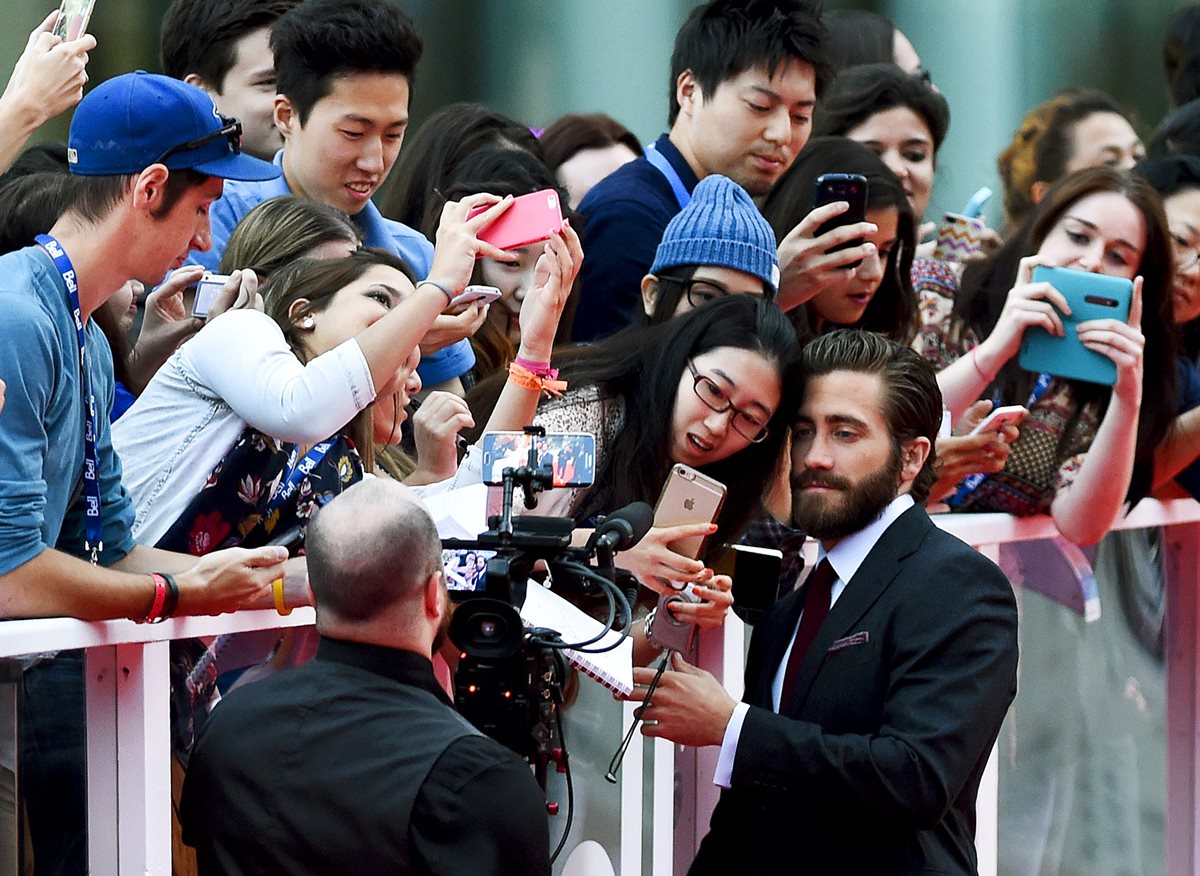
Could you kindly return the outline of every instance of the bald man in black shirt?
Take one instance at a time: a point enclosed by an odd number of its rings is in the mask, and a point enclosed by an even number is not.
[[[180,806],[185,841],[196,847],[200,874],[455,874],[549,874],[547,821],[543,796],[524,761],[460,717],[435,679],[430,658],[448,610],[437,536],[431,520],[405,487],[385,479],[371,479],[349,489],[317,513],[307,532],[307,555],[321,641],[313,662],[233,691],[213,710],[192,756]]]

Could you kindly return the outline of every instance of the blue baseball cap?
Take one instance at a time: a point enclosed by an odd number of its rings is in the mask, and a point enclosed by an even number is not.
[[[190,169],[223,179],[260,181],[278,178],[281,169],[268,162],[241,153],[241,123],[221,116],[206,91],[180,80],[139,70],[109,79],[91,90],[77,106],[71,123],[68,142],[68,161],[70,173],[87,176],[112,176],[138,173],[157,162],[171,170]]]

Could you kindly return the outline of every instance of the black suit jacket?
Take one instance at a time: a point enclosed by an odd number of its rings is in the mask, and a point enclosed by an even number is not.
[[[801,667],[794,697],[781,715],[773,712],[770,686],[794,632],[804,593],[794,593],[777,604],[755,629],[748,657],[744,700],[751,705],[741,731],[729,789],[724,791],[690,873],[778,873],[849,874],[974,873],[977,869],[974,847],[975,799],[982,772],[1016,688],[1017,645],[1015,600],[1009,582],[997,567],[961,541],[937,529],[919,506],[907,510],[887,529],[831,609]]]

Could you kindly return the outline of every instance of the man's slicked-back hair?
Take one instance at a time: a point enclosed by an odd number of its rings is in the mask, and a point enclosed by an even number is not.
[[[327,613],[344,622],[359,623],[370,620],[382,610],[397,603],[420,599],[421,587],[441,565],[440,542],[433,520],[419,504],[399,498],[405,487],[387,478],[369,478],[350,487],[315,514],[307,528],[305,544],[308,575],[319,615]]]
[[[849,329],[842,329],[820,336],[805,347],[802,357],[802,370],[806,387],[813,378],[839,371],[847,371],[879,375],[884,387],[882,402],[883,414],[888,424],[894,446],[898,447],[918,437],[926,437],[930,443],[929,455],[910,488],[915,502],[924,503],[935,480],[936,440],[942,418],[942,398],[933,366],[910,348],[872,332]]]
[[[693,10],[677,34],[671,61],[671,76],[669,86],[669,124],[673,124],[680,109],[676,93],[676,82],[685,71],[691,70],[705,99],[710,98],[720,84],[752,68],[764,68],[771,76],[789,60],[805,61],[813,67],[816,78],[816,93],[819,98],[830,75],[823,44],[826,31],[821,21],[821,10],[818,0],[714,0]]]
[[[272,28],[270,42],[274,56],[278,94],[288,97],[302,126],[315,103],[332,92],[335,78],[362,73],[398,74],[405,77],[411,86],[424,47],[412,21],[392,0],[305,0],[280,17]]]
[[[210,87],[219,93],[223,92],[225,77],[238,60],[235,56],[236,42],[253,31],[270,26],[282,15],[297,4],[300,0],[174,0],[163,19],[160,43],[160,60],[164,74],[181,80],[190,74],[196,74]]]

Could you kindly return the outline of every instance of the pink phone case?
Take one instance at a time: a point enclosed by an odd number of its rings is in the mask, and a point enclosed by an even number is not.
[[[514,249],[545,240],[560,232],[563,220],[558,192],[553,189],[546,189],[516,198],[502,215],[479,232],[477,237],[503,250]],[[469,216],[474,216],[488,208],[484,207],[473,210]]]

